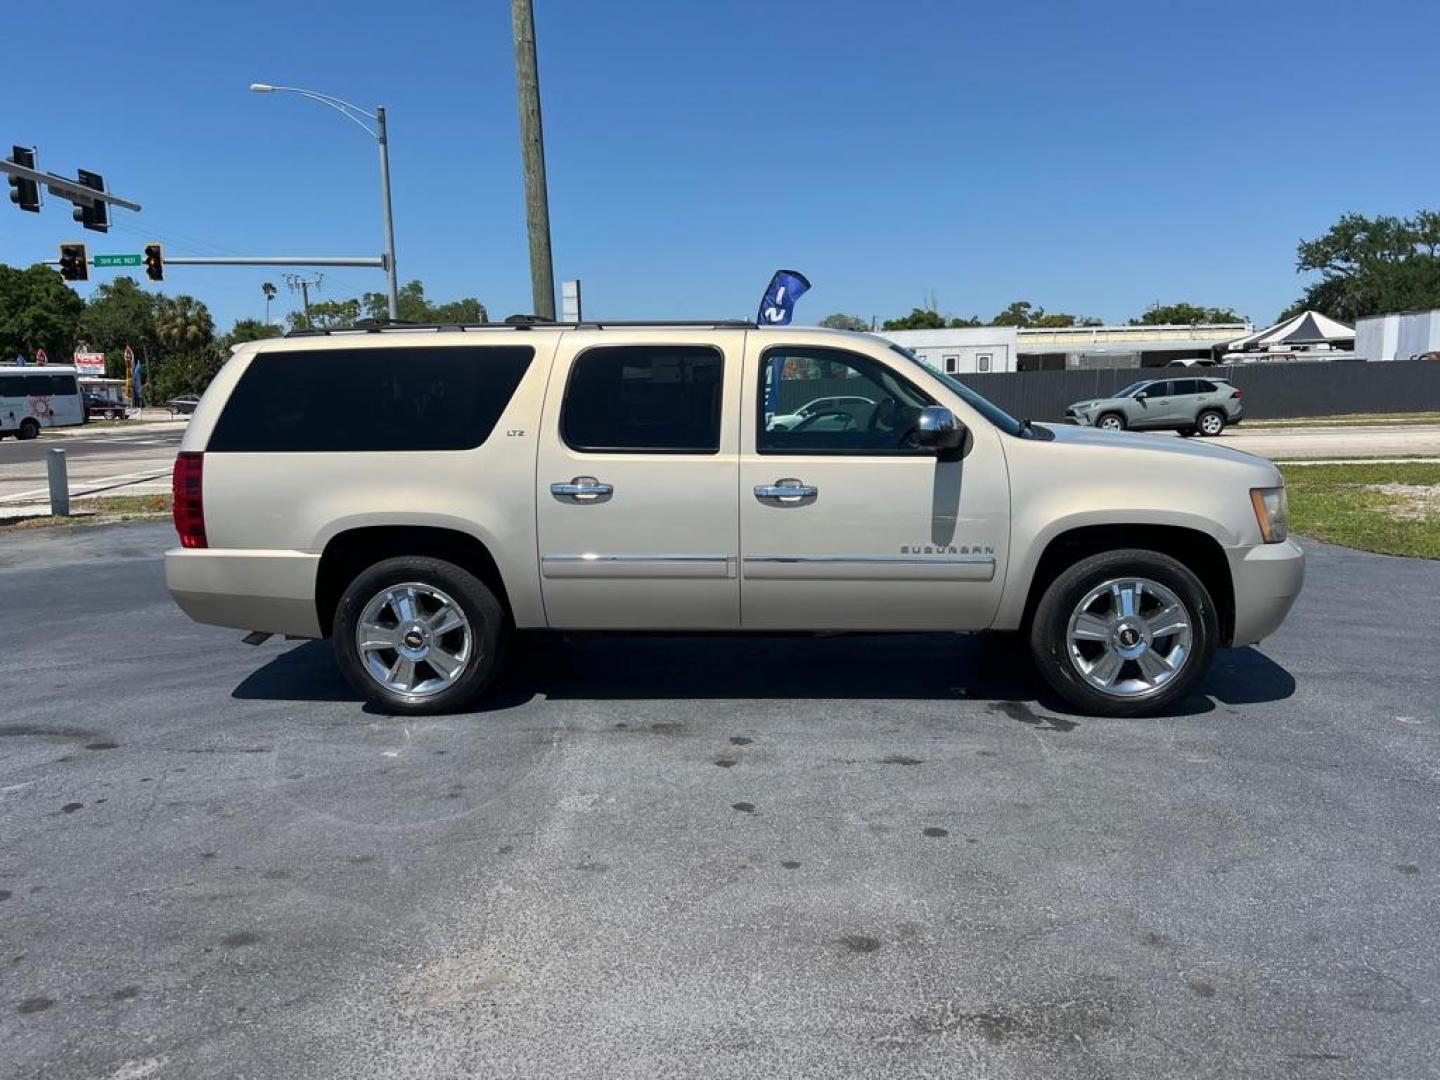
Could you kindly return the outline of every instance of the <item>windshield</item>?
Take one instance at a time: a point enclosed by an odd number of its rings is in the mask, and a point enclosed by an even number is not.
[[[891,343],[890,348],[913,363],[921,367],[929,374],[939,379],[995,426],[1011,436],[1028,437],[1028,428],[1019,421],[955,378],[925,363],[903,346]]]
[[[1117,398],[1133,396],[1137,392],[1144,388],[1150,384],[1149,380],[1136,382],[1117,392],[1112,396]]]

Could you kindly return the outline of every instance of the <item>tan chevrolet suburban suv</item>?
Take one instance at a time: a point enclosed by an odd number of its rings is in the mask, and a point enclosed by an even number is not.
[[[1043,679],[1077,710],[1110,716],[1161,713],[1198,686],[1218,646],[1255,643],[1281,624],[1302,585],[1303,553],[1287,536],[1284,480],[1269,461],[1205,443],[1017,421],[963,385],[881,338],[848,332],[724,323],[360,328],[241,345],[196,409],[174,469],[175,519],[182,546],[166,554],[167,587],[181,608],[198,621],[298,637],[333,637],[339,665],[357,692],[390,714],[464,710],[492,685],[515,629],[727,631],[1022,631]],[[844,405],[804,409],[825,398]]]

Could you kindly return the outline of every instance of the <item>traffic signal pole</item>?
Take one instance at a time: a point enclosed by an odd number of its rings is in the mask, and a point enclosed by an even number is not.
[[[395,241],[391,189],[386,111],[384,106],[377,106],[375,114],[380,157],[382,198],[384,209],[386,252],[385,256],[388,288],[388,308],[391,321],[399,321],[397,272],[395,262]]]

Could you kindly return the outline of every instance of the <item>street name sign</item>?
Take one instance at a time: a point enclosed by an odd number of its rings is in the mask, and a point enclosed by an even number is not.
[[[141,253],[125,254],[96,254],[93,258],[93,265],[98,268],[105,267],[140,266],[143,262]]]

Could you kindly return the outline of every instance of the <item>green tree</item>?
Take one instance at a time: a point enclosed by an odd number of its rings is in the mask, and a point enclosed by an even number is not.
[[[33,359],[36,350],[43,347],[53,363],[67,363],[74,349],[77,325],[85,302],[68,287],[54,270],[38,264],[22,270],[0,263],[0,360],[10,361],[20,354]]]
[[[161,345],[172,352],[184,352],[196,350],[213,344],[215,335],[213,319],[204,303],[191,296],[182,294],[175,297],[159,296],[155,308],[155,333]]]
[[[1347,322],[1391,311],[1440,308],[1440,212],[1423,210],[1408,218],[1383,215],[1371,219],[1356,213],[1345,214],[1319,238],[1300,241],[1297,247],[1297,272],[1320,275],[1281,318],[1309,308]]]
[[[887,320],[882,324],[883,330],[936,329],[946,328],[946,320],[934,308],[925,308],[915,307],[909,315],[895,319]]]
[[[427,323],[482,323],[488,321],[488,314],[484,305],[477,298],[464,298],[444,304],[435,304],[426,298],[423,283],[414,279],[397,290],[399,320],[404,322]],[[366,317],[378,320],[389,319],[388,298],[385,293],[372,292],[361,295],[360,304]]]
[[[1208,307],[1182,302],[1163,304],[1157,302],[1149,306],[1140,317],[1128,320],[1128,325],[1134,326],[1151,325],[1183,325],[1248,322],[1247,317],[1237,313],[1233,308]]]
[[[951,328],[975,328],[984,326],[986,324],[977,316],[972,316],[968,318],[963,318],[955,317],[950,319],[948,325]]]
[[[1064,312],[1047,313],[1043,307],[1038,307],[1025,300],[1018,300],[1013,302],[991,320],[990,325],[997,326],[1013,326],[1019,328],[1060,328],[1080,326],[1101,326],[1101,320],[1095,318],[1079,316]]]
[[[819,322],[819,326],[831,329],[854,331],[869,331],[869,322],[861,318],[841,313],[836,313],[827,316]]]
[[[86,304],[79,320],[78,337],[93,349],[106,353],[107,375],[113,378],[124,377],[123,349],[128,343],[142,361],[149,361],[158,346],[155,319],[158,297],[142,289],[136,280],[126,275],[99,285]]]
[[[331,329],[352,326],[361,316],[361,301],[354,298],[344,300],[334,300],[318,301],[310,303],[310,312],[308,317],[302,312],[294,312],[289,317],[292,328],[299,330],[314,328],[319,329]]]
[[[221,338],[220,345],[227,354],[232,347],[243,343],[277,337],[284,333],[281,326],[253,319],[241,319]]]

